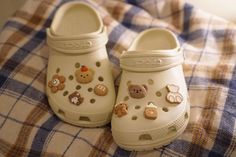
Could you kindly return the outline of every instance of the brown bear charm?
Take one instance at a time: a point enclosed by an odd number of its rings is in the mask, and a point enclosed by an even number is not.
[[[172,84],[168,84],[166,87],[168,91],[166,98],[168,102],[173,103],[179,104],[183,101],[183,97],[179,92],[179,87],[176,85]]]
[[[139,99],[144,98],[147,94],[147,86],[145,85],[137,85],[131,84],[131,86],[130,84],[128,88],[130,96],[133,98]]]
[[[94,74],[93,70],[85,66],[82,66],[80,69],[76,70],[75,74],[76,78],[76,81],[79,83],[83,83],[83,84],[91,82],[93,80],[93,76]]]
[[[118,103],[120,104],[115,105],[114,112],[118,117],[121,117],[127,114],[128,114],[128,105],[124,103]]]
[[[68,98],[69,98],[70,103],[71,103],[78,106],[79,105],[83,102],[84,98],[81,97],[80,93],[79,93],[77,91],[73,92],[72,94],[70,94]]]
[[[63,90],[65,86],[65,83],[64,85],[66,78],[63,76],[62,76],[55,74],[54,76],[53,74],[52,81],[51,79],[48,83],[48,87],[51,88],[51,92],[54,93],[55,93],[59,90]]]

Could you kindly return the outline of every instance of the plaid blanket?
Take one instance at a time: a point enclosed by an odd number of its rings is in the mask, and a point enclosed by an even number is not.
[[[68,2],[64,0],[28,0],[25,5],[8,20],[0,34],[0,156],[15,157],[21,157],[25,156],[34,157],[38,156],[49,157],[65,156],[69,157],[100,156],[129,157],[154,156],[210,156],[214,157],[223,156],[236,156],[236,127],[235,123],[236,111],[236,35],[236,25],[225,20],[201,11],[179,0],[128,0],[124,1],[106,0],[86,0],[99,11],[108,30],[109,41],[107,45],[108,54],[112,67],[116,86],[118,86],[121,69],[119,67],[119,58],[123,50],[127,49],[134,38],[140,31],[152,27],[159,27],[171,29],[179,37],[185,56],[184,71],[190,97],[191,109],[191,115],[189,124],[183,134],[169,145],[152,151],[142,152],[132,152],[121,149],[114,143],[109,125],[98,128],[82,128],[70,125],[59,120],[53,113],[48,104],[45,92],[45,86],[48,52],[48,48],[45,42],[46,35],[45,28],[49,27],[55,12],[62,4]]]

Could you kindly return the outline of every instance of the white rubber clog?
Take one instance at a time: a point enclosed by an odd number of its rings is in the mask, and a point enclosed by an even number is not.
[[[91,127],[95,127],[104,125],[110,122],[113,107],[115,100],[115,93],[113,79],[105,46],[107,42],[107,37],[106,30],[98,13],[91,7],[85,3],[77,2],[69,2],[60,7],[56,13],[50,28],[47,31],[47,43],[50,48],[47,73],[47,87],[46,87],[49,104],[57,116],[61,119],[69,123],[80,126]]]
[[[120,83],[116,104],[114,108],[111,125],[112,125],[112,134],[115,141],[121,148],[128,150],[134,150],[138,151],[145,150],[149,150],[163,146],[168,144],[180,135],[185,129],[188,123],[190,106],[187,101],[188,95],[182,67],[183,59],[183,54],[180,48],[178,40],[173,33],[165,29],[160,29],[155,28],[146,30],[139,34],[132,44],[128,51],[123,53],[120,59],[120,65],[123,70]]]

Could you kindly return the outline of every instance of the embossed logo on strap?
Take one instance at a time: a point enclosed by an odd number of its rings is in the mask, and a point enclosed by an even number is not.
[[[93,44],[92,41],[67,41],[69,42],[65,42],[64,45],[65,48],[74,49],[84,49],[91,48]]]
[[[151,65],[155,64],[156,65],[160,65],[162,61],[161,59],[154,57],[150,57],[148,58],[144,58],[136,59],[135,63],[133,64],[138,65],[144,64],[147,65],[151,64]]]
[[[157,54],[149,53],[141,53],[143,52],[135,53],[129,52],[120,57],[120,65],[123,69],[133,71],[158,71],[170,68],[177,65],[182,63],[183,62],[183,58],[182,53],[180,53],[173,55],[166,55],[155,53]],[[165,52],[166,54],[172,52]]]
[[[47,29],[47,43],[49,46],[57,51],[65,53],[85,53],[94,52],[94,50],[98,49],[106,44],[108,39],[107,36],[106,32],[106,28],[104,27],[102,32],[96,35],[79,36],[75,37],[60,37],[56,36],[51,33],[50,29]]]

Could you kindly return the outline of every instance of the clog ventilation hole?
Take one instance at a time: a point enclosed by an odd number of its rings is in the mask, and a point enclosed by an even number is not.
[[[142,141],[152,140],[152,138],[150,134],[143,134],[139,136],[139,140]]]
[[[58,112],[61,116],[65,117],[65,112],[63,110],[59,109]]]
[[[85,116],[80,116],[79,119],[81,121],[88,121],[89,122],[90,121],[89,117]]]

